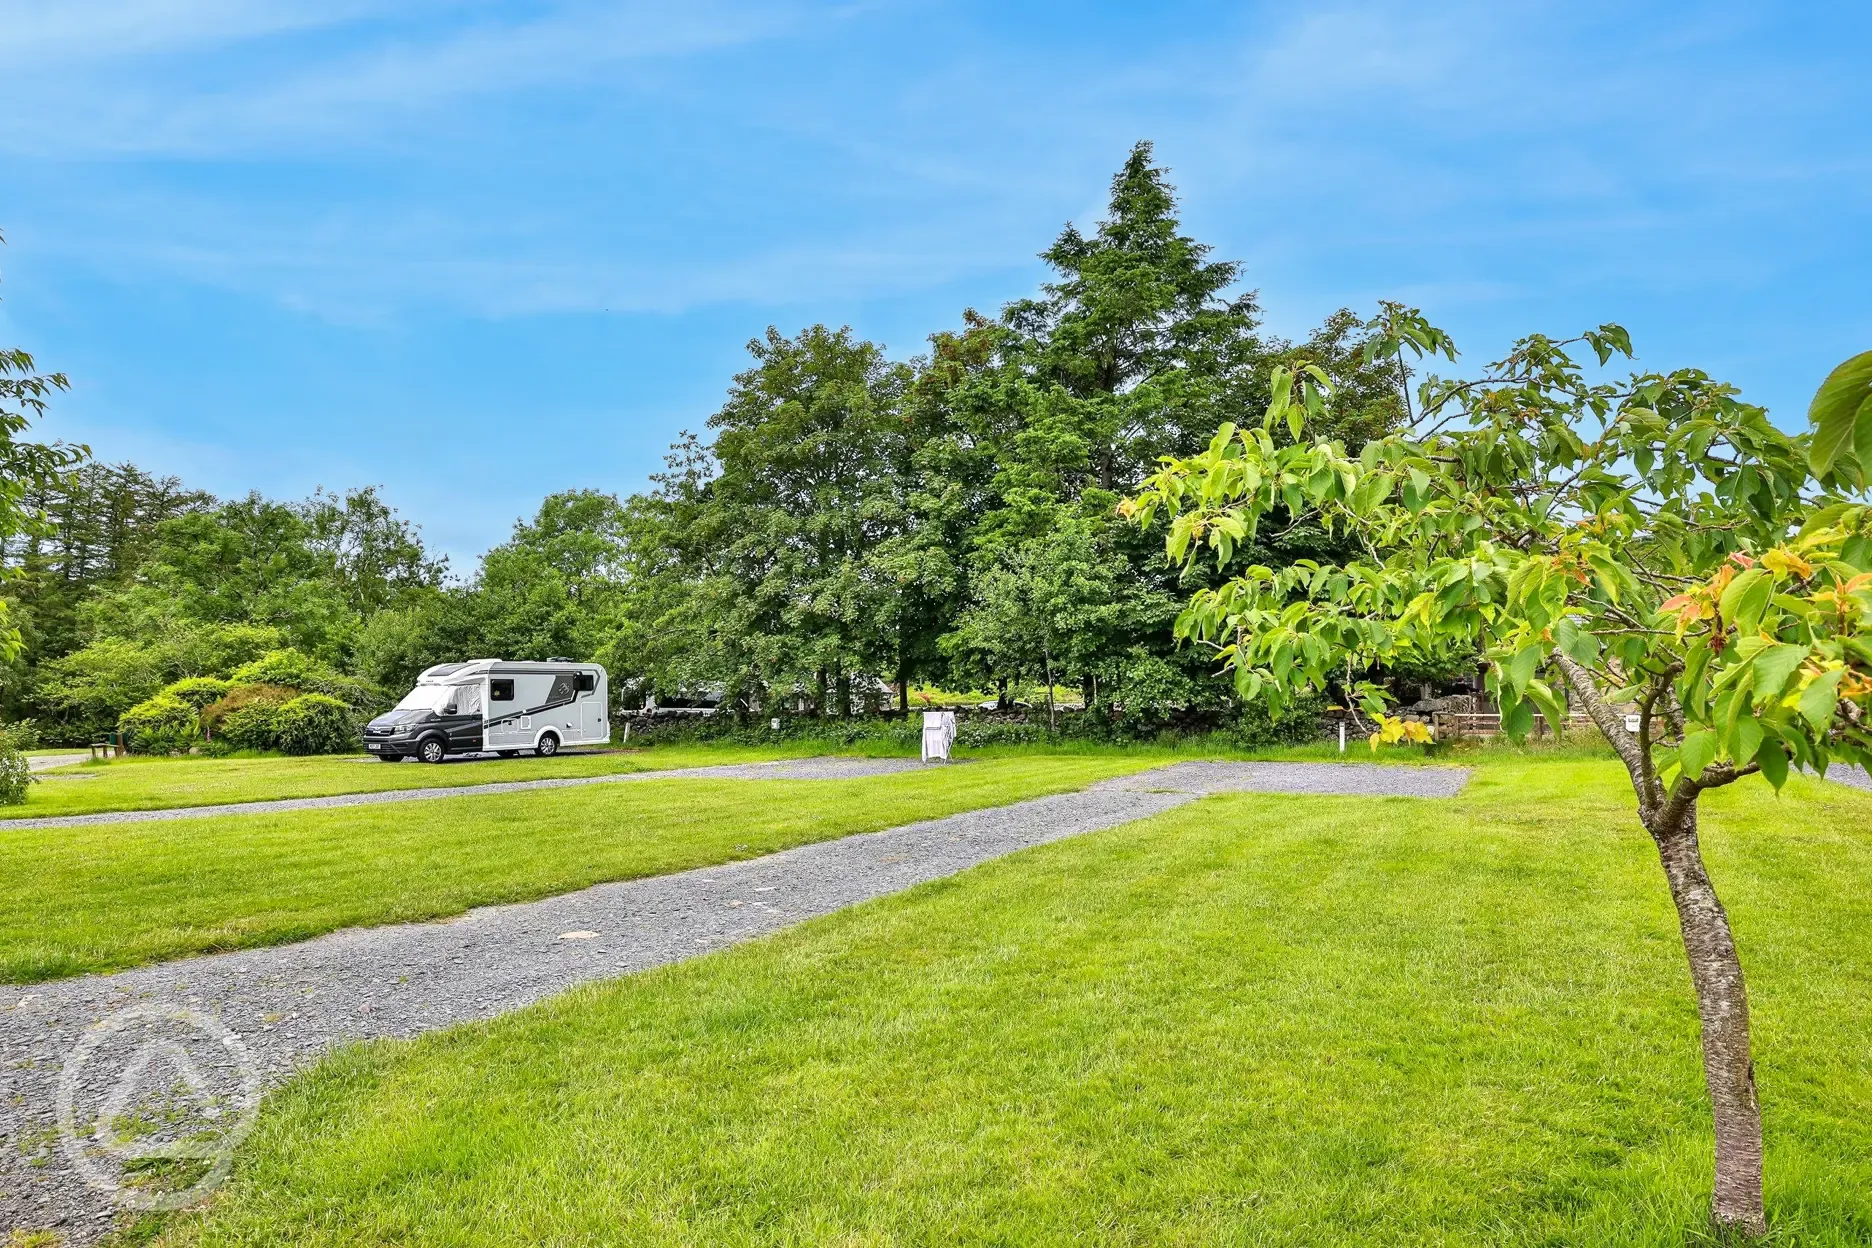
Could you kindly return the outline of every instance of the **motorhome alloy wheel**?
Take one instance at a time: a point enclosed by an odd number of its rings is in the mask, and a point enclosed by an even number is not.
[[[559,744],[559,738],[554,734],[549,732],[542,735],[537,746],[537,754],[542,757],[549,757],[556,754]]]
[[[443,742],[433,738],[423,742],[420,749],[420,758],[426,763],[439,764],[444,760],[446,749]]]

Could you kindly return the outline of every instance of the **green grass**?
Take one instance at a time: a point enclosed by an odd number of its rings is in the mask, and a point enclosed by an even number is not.
[[[444,788],[500,781],[587,776],[825,754],[885,756],[914,755],[914,747],[879,741],[844,742],[831,740],[794,739],[768,744],[700,743],[662,744],[640,749],[539,758],[457,760],[437,767],[408,762],[388,766],[362,755],[301,758],[266,756],[221,758],[132,756],[40,772],[23,805],[0,808],[0,825],[4,820],[195,806],[419,788]],[[1246,750],[1231,748],[1222,738],[1202,737],[1162,744],[1073,741],[1004,745],[958,751],[957,758],[1116,758],[1157,763],[1196,758],[1339,760],[1334,742]],[[1343,759],[1397,763],[1466,761],[1472,756],[1492,756],[1515,747],[1464,748],[1430,761],[1415,750],[1392,749],[1374,757],[1362,741],[1353,740]],[[1554,746],[1552,742],[1523,748],[1545,758],[1560,749],[1581,757],[1610,756],[1602,743]]]
[[[1145,765],[1141,759],[990,760],[914,773],[841,781],[646,780],[634,783],[333,809],[216,816],[180,821],[38,829],[0,826],[0,859],[8,873],[0,894],[0,981],[28,982],[200,953],[298,940],[347,926],[434,919],[477,905],[525,900],[578,889],[597,882],[646,876],[770,853],[786,847],[1071,789]]]
[[[1489,1245],[1655,1248],[1694,1241],[1704,1216],[1710,1146],[1693,1008],[1671,906],[1615,764],[1564,759],[1491,760],[1454,802],[1222,796],[1149,821],[1040,848],[711,957],[571,993],[492,1023],[345,1050],[274,1095],[209,1214],[169,1224],[170,1245],[1000,1244]],[[1754,992],[1770,1210],[1784,1243],[1837,1248],[1872,1240],[1872,797],[1797,779],[1780,802],[1752,785],[1708,801],[1705,842],[1738,929]]]
[[[754,760],[813,751],[748,747],[671,745],[645,750],[570,753],[547,759],[536,758],[457,760],[437,766],[408,761],[390,766],[363,755],[296,758],[272,756],[222,758],[133,756],[42,772],[23,805],[0,808],[0,820],[205,805],[418,788],[442,788],[501,781],[584,776]]]

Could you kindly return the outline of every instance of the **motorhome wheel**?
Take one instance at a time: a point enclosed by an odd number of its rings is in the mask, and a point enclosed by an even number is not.
[[[541,736],[537,746],[537,754],[541,757],[550,757],[556,753],[559,747],[559,740],[557,736],[549,732]]]
[[[438,764],[444,761],[446,750],[444,743],[438,739],[432,738],[423,742],[420,748],[420,757],[424,763]]]

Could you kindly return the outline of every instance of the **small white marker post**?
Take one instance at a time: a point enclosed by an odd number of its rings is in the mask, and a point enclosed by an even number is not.
[[[1346,749],[1346,726],[1343,718],[1339,724],[1339,751],[1342,755]]]

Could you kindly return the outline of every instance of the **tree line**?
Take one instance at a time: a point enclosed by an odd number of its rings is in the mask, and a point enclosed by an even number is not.
[[[1227,714],[1238,695],[1205,654],[1176,645],[1171,622],[1192,591],[1248,566],[1334,556],[1337,541],[1296,506],[1218,568],[1178,569],[1164,559],[1159,538],[1123,521],[1116,508],[1160,463],[1202,451],[1222,423],[1267,407],[1270,371],[1316,366],[1333,384],[1332,435],[1353,449],[1396,428],[1407,410],[1403,374],[1365,349],[1377,325],[1342,310],[1301,343],[1269,335],[1239,267],[1183,233],[1168,176],[1140,143],[1113,179],[1107,213],[1090,233],[1068,226],[1042,255],[1051,275],[1034,295],[932,335],[925,353],[901,360],[844,328],[768,329],[701,434],[684,433],[647,489],[624,497],[590,489],[552,494],[469,574],[457,577],[374,488],[315,493],[309,500],[221,499],[130,465],[86,461],[24,476],[20,523],[4,543],[9,617],[19,642],[0,679],[0,711],[69,739],[109,730],[124,712],[180,678],[222,676],[284,649],[390,691],[432,663],[474,656],[598,659],[626,698],[709,695],[742,712],[843,716],[909,703],[909,689],[923,681],[954,689],[1077,688],[1087,703],[1146,718],[1193,706]]]

